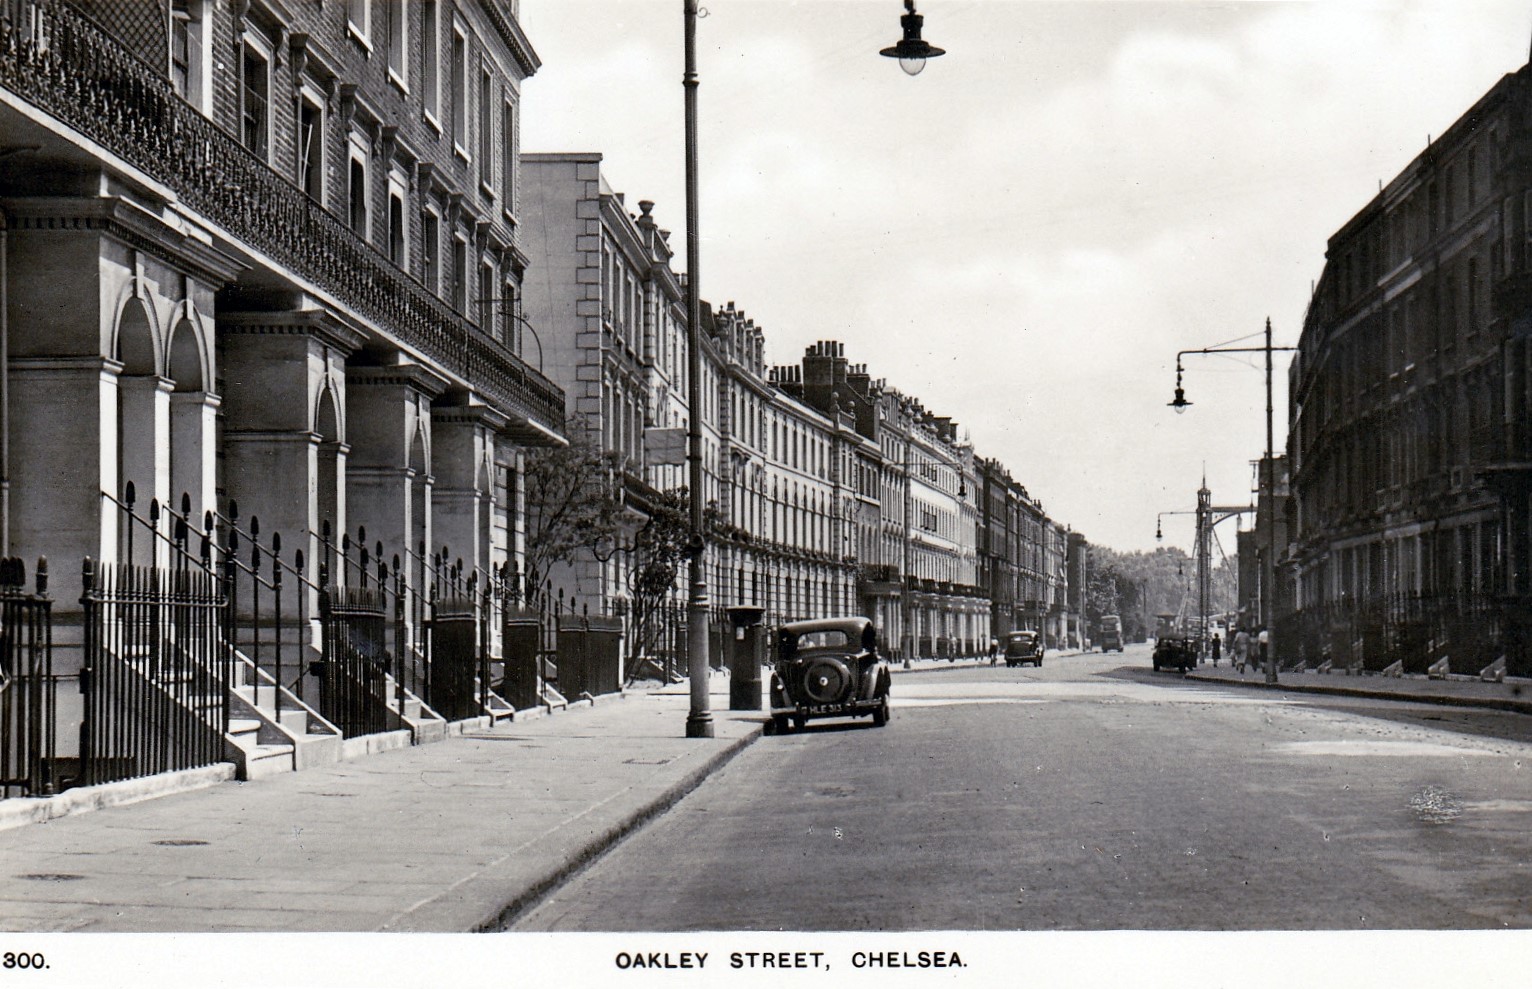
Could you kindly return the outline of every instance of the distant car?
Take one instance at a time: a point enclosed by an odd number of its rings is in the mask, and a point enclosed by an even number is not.
[[[1036,631],[1020,630],[1007,633],[1004,655],[1007,667],[1012,667],[1032,663],[1039,668],[1042,664],[1045,651],[1043,639]]]
[[[1157,639],[1153,654],[1153,667],[1155,671],[1174,668],[1184,673],[1196,665],[1196,641],[1191,638],[1174,634],[1161,636]]]
[[[770,689],[773,730],[785,735],[790,723],[801,730],[811,718],[870,715],[875,728],[884,726],[890,718],[890,673],[887,662],[877,652],[877,631],[871,620],[858,616],[787,623],[776,629],[776,651]]]

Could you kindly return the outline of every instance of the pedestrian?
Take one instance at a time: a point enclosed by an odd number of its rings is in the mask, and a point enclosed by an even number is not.
[[[1214,632],[1211,641],[1211,654],[1213,667],[1216,667],[1221,657],[1221,640],[1219,632]]]
[[[1269,631],[1265,626],[1261,626],[1258,633],[1258,654],[1257,652],[1258,665],[1260,669],[1266,669],[1268,660],[1269,636]]]
[[[1247,631],[1241,626],[1234,637],[1231,661],[1242,675],[1245,671],[1249,656],[1250,644],[1250,637]]]
[[[989,653],[989,665],[994,666],[996,665],[1000,652],[998,640],[993,638],[990,640]]]

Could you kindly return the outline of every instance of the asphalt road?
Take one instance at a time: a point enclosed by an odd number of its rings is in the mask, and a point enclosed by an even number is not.
[[[1532,717],[1492,712],[1458,712],[1423,705],[1297,697],[1195,683],[1148,670],[1148,652],[1136,646],[1123,655],[1053,658],[1040,669],[987,668],[898,676],[894,720],[882,730],[861,721],[812,723],[808,731],[761,739],[684,800],[519,918],[512,930],[1190,930],[1467,929],[1532,926]]]

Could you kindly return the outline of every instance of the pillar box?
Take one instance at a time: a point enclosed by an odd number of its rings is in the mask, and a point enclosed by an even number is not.
[[[764,608],[756,606],[734,606],[727,609],[731,631],[725,649],[730,668],[730,710],[759,711],[762,706],[761,669],[766,657],[767,643],[766,631],[762,623]]]

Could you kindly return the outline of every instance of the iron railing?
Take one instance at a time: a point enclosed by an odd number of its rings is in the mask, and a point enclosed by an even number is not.
[[[82,572],[84,621],[83,686],[85,709],[81,735],[81,783],[94,784],[208,765],[225,760],[232,655],[223,638],[222,623],[226,605],[218,579],[209,572],[120,563],[100,563],[86,558]]]
[[[528,415],[556,430],[564,423],[563,391],[507,348],[485,334],[238,141],[177,95],[165,73],[141,60],[83,14],[59,0],[0,0],[0,84],[173,190],[183,202],[253,250],[309,280],[436,365],[454,373],[505,412]]]
[[[62,678],[54,671],[51,628],[51,601],[47,595],[46,560],[38,560],[35,593],[27,593],[23,561],[11,558],[0,561],[0,797],[47,795],[69,784],[58,758],[59,726],[58,692]]]
[[[1280,663],[1287,668],[1315,668],[1328,661],[1336,668],[1355,668],[1376,673],[1398,662],[1405,673],[1424,674],[1445,659],[1447,673],[1474,675],[1504,657],[1507,676],[1532,677],[1532,603],[1525,598],[1466,593],[1462,594],[1399,594],[1326,602],[1305,608],[1279,619],[1275,630]]]

